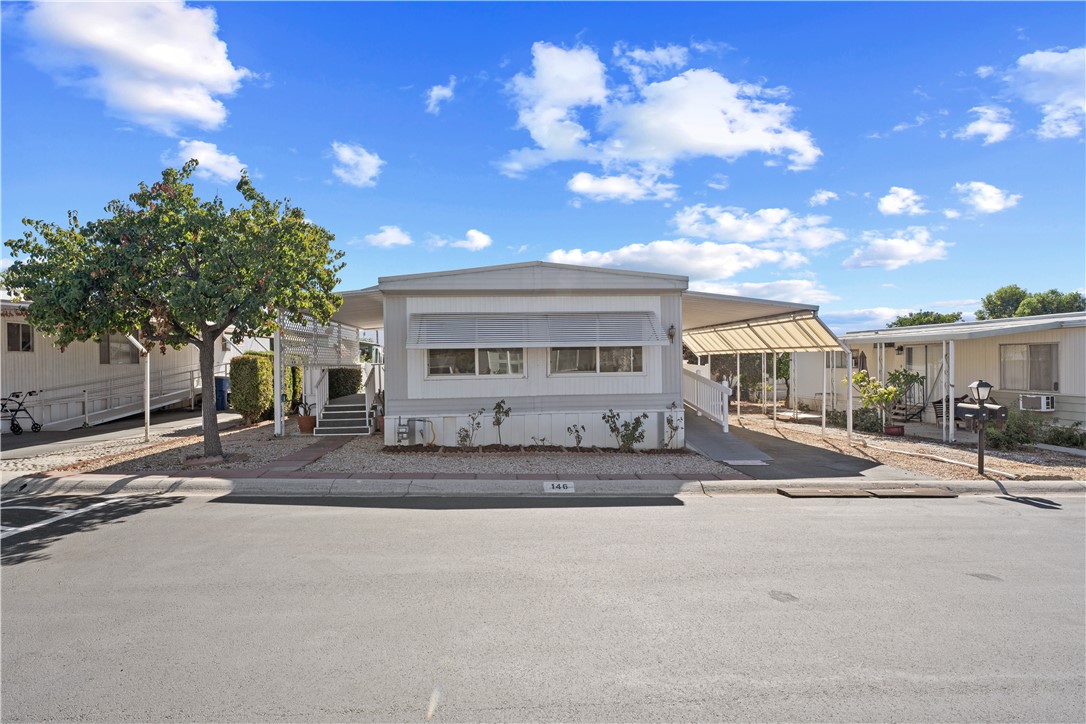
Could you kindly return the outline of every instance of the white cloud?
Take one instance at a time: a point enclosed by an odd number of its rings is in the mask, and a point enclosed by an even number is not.
[[[809,206],[826,206],[829,201],[839,199],[839,195],[834,192],[822,189],[819,189],[813,194],[809,200]]]
[[[466,249],[470,251],[479,251],[488,247],[493,243],[491,237],[484,233],[475,229],[471,229],[466,234],[466,238],[462,240],[451,242],[449,246]]]
[[[922,126],[930,119],[926,114],[921,114],[916,116],[912,122],[901,122],[894,126],[891,130],[892,133],[901,132],[905,130]]]
[[[391,248],[413,244],[413,240],[409,234],[398,227],[394,225],[380,226],[377,233],[366,235],[362,241],[372,246],[383,248]]]
[[[220,98],[233,95],[243,80],[254,76],[248,69],[234,66],[228,58],[226,44],[217,38],[216,12],[211,8],[189,7],[179,0],[167,0],[151,3],[37,3],[25,14],[25,27],[35,44],[31,51],[31,60],[62,84],[72,85],[103,101],[108,109],[117,115],[171,136],[177,133],[179,126],[193,125],[206,129],[217,129],[224,124],[228,113]]]
[[[827,226],[830,220],[828,216],[814,215],[800,216],[784,208],[763,209],[749,213],[740,208],[699,205],[684,208],[676,213],[672,222],[681,235],[727,242],[752,243],[774,248],[807,249],[816,250],[844,240],[846,235],[838,229]]]
[[[987,183],[976,181],[965,183],[956,183],[953,190],[962,197],[962,201],[978,213],[995,213],[1015,206],[1022,197],[1020,194],[1010,194],[1005,191]]]
[[[655,241],[645,244],[633,244],[609,251],[555,250],[547,256],[548,261],[567,264],[627,268],[687,275],[692,279],[705,280],[724,279],[765,264],[777,264],[783,267],[795,267],[807,261],[802,255],[785,251],[758,248],[743,244],[721,244],[707,241],[699,243],[684,239]]]
[[[725,284],[699,281],[690,283],[690,290],[720,294],[768,299],[810,304],[820,304],[837,300],[839,298],[813,281],[804,279],[791,279],[765,282]]]
[[[427,94],[427,99],[426,112],[435,115],[439,115],[441,103],[454,99],[454,93],[457,80],[455,76],[450,76],[448,84],[444,86],[440,85],[431,86]]]
[[[726,175],[718,173],[709,178],[706,182],[707,186],[715,190],[725,190],[729,188],[729,180]]]
[[[922,201],[923,197],[910,188],[892,186],[888,194],[880,198],[878,202],[878,209],[884,215],[921,215],[928,212],[923,206]]]
[[[1041,125],[1037,130],[1038,136],[1045,139],[1072,138],[1081,134],[1086,120],[1086,46],[1064,51],[1055,50],[1039,51],[1021,56],[1005,78],[1013,92],[1028,102],[1038,106],[1044,115]]]
[[[376,185],[376,180],[385,162],[377,154],[371,153],[359,145],[333,141],[332,146],[332,151],[335,161],[333,168],[333,174],[346,184],[358,187],[371,187]]]
[[[957,210],[953,209],[944,209],[943,213],[946,219],[956,219],[961,216],[961,212]]]
[[[894,270],[907,265],[942,259],[946,257],[947,251],[951,244],[941,240],[932,240],[930,231],[923,227],[910,227],[887,236],[877,232],[865,232],[863,236],[864,246],[856,250],[843,264],[846,268],[862,268],[881,267],[887,270]]]
[[[644,85],[647,78],[660,76],[669,71],[685,67],[687,65],[689,53],[687,48],[675,45],[669,45],[665,47],[655,47],[650,50],[635,47],[630,49],[623,43],[614,45],[613,54],[616,59],[616,63],[626,71],[635,85],[639,87]]]
[[[977,136],[983,137],[983,145],[989,145],[1005,140],[1014,128],[1009,109],[999,106],[978,106],[970,109],[970,113],[977,113],[978,119],[960,129],[953,135],[956,139],[967,139]]]
[[[633,67],[642,83],[608,92],[606,68],[594,50],[583,46],[567,50],[541,41],[534,44],[532,73],[518,73],[508,87],[518,111],[518,125],[528,131],[536,145],[511,152],[500,165],[505,175],[517,176],[556,161],[577,160],[601,165],[610,176],[620,172],[641,176],[667,175],[676,161],[705,156],[733,160],[754,152],[788,159],[790,169],[809,169],[821,154],[809,132],[792,128],[793,108],[777,101],[787,90],[753,83],[734,83],[711,69],[687,70],[666,80],[647,82],[648,75],[664,75],[686,64],[686,54],[676,46],[647,50],[617,46],[617,64],[629,71]]]
[[[168,156],[163,160],[169,164],[175,164],[179,166],[194,158],[198,160],[199,164],[195,172],[196,177],[224,183],[234,182],[240,179],[241,171],[246,167],[235,155],[221,152],[214,143],[191,140],[181,140],[178,145],[178,151],[172,156]]]
[[[975,71],[976,75],[981,78],[987,78],[995,73],[995,69],[991,66],[979,66]]]
[[[844,332],[885,328],[887,324],[900,316],[906,315],[915,310],[906,308],[880,307],[865,308],[837,311],[830,311],[820,310],[819,317],[834,331],[840,333]]]
[[[586,172],[580,172],[573,176],[567,184],[567,188],[575,193],[581,194],[595,201],[617,200],[627,203],[644,199],[663,200],[675,198],[676,185],[658,182],[656,178],[645,176],[638,178],[627,174],[612,176],[595,176]]]

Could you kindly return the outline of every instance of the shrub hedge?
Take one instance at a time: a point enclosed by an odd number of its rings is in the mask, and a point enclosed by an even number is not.
[[[358,366],[348,368],[333,368],[329,370],[328,379],[329,398],[332,399],[358,393],[361,389],[362,381],[362,370]]]
[[[260,418],[263,413],[271,407],[273,398],[273,366],[271,360],[259,355],[246,354],[234,358],[231,362],[230,380],[232,407],[243,415],[246,424],[251,424]]]
[[[299,366],[289,366],[284,369],[283,383],[287,401],[286,409],[289,413],[295,411],[303,396],[303,368]],[[250,351],[243,354],[268,359],[274,366],[274,352],[268,351]],[[274,378],[272,383],[274,388]]]

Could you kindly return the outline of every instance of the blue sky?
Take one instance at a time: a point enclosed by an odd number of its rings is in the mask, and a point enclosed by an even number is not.
[[[1086,49],[1086,6],[1081,3],[854,3],[534,4],[204,3],[3,4],[2,87],[2,221],[4,239],[20,234],[22,216],[60,221],[74,208],[84,220],[190,156],[202,160],[199,193],[239,204],[233,185],[243,165],[266,195],[289,198],[330,231],[346,254],[341,289],[368,287],[379,276],[538,260],[686,274],[696,289],[820,304],[823,317],[838,331],[881,326],[901,312],[923,309],[972,313],[985,293],[1014,282],[1032,291],[1086,287]]]

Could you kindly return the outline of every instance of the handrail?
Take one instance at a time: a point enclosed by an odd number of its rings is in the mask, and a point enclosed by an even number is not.
[[[683,373],[683,401],[697,412],[699,416],[705,415],[710,419],[721,424],[724,432],[728,432],[728,406],[727,401],[731,393],[730,388],[684,368]]]

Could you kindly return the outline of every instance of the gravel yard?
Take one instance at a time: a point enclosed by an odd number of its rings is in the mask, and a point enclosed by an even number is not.
[[[458,451],[441,452],[397,453],[382,452],[382,440],[377,436],[361,436],[304,468],[308,472],[435,472],[513,474],[518,473],[598,474],[676,473],[683,474],[718,473],[725,474],[735,472],[730,468],[687,451],[656,454],[605,452],[494,452],[465,453]]]
[[[740,426],[755,432],[777,435],[789,440],[871,460],[942,480],[980,480],[1013,476],[1019,479],[1086,481],[1086,458],[1037,448],[1015,451],[985,450],[985,477],[976,474],[977,453],[975,445],[946,443],[913,437],[897,438],[873,434],[853,433],[853,447],[848,447],[846,430],[827,427],[826,440],[822,441],[820,427],[808,424],[779,421],[775,431],[771,419],[744,412]],[[957,465],[920,456],[932,456],[964,463]]]
[[[437,452],[385,452],[379,436],[360,436],[303,469],[307,472],[485,473],[630,474],[662,473],[691,474],[736,472],[727,466],[688,452],[649,454],[606,452]],[[56,470],[121,474],[187,470],[259,468],[317,442],[316,437],[298,435],[295,420],[289,419],[284,438],[273,438],[271,421],[222,431],[227,462],[183,468],[182,459],[202,455],[202,435],[153,435],[150,443],[144,443],[140,434],[124,440],[86,444],[53,454],[1,460],[1,470],[30,472]],[[854,432],[852,448],[847,444],[845,430],[829,428],[824,442],[817,426],[780,421],[774,431],[771,419],[745,413],[738,426],[755,432],[778,435],[792,441],[874,461],[941,480],[982,480],[975,472],[976,447],[964,444],[951,445],[919,438],[894,438]],[[1086,458],[1033,448],[1017,452],[987,451],[986,472],[990,478],[1086,480]],[[934,460],[932,456],[962,463],[958,464]]]

